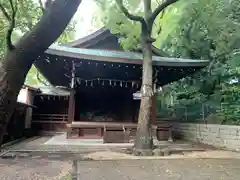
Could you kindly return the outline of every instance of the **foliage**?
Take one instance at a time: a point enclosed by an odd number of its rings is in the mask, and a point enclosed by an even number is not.
[[[160,46],[173,56],[197,59],[207,59],[211,60],[210,65],[202,71],[191,78],[186,78],[169,86],[175,94],[177,98],[176,104],[184,106],[189,105],[193,105],[197,103],[202,104],[208,101],[216,102],[215,109],[216,109],[215,113],[219,116],[224,119],[223,123],[232,124],[238,124],[239,120],[240,112],[239,113],[240,106],[239,102],[240,98],[238,91],[240,88],[239,83],[230,83],[234,80],[239,81],[240,74],[239,67],[240,57],[237,52],[239,47],[240,37],[240,18],[237,14],[240,7],[240,0],[233,0],[232,2],[221,0],[212,0],[214,1],[201,0],[188,5],[183,8],[182,11],[187,12],[182,15],[178,26],[167,38]]]
[[[14,29],[12,38],[13,42],[18,40],[22,35],[32,29],[33,26],[37,23],[43,12],[38,0],[27,0],[21,1],[13,0],[13,3],[17,3],[17,9],[16,24]],[[6,18],[0,10],[0,40],[1,38],[0,45],[0,58],[1,60],[4,56],[6,49],[6,33],[9,27],[9,23]],[[29,72],[27,76],[26,81],[25,83],[31,85],[43,85],[42,81],[45,82],[46,80],[40,73],[39,78],[37,78],[39,71],[33,66],[31,70]],[[74,36],[75,22],[71,22],[64,33],[60,36],[56,42],[57,43],[63,43],[68,42],[72,40]],[[9,1],[1,1],[1,3],[6,10],[10,15],[11,12],[11,7]],[[41,79],[40,81],[37,79]]]
[[[98,14],[97,16],[101,16],[101,20],[105,27],[106,27],[111,30],[112,34],[119,34],[120,36],[120,43],[125,50],[132,50],[139,46],[139,40],[141,29],[140,24],[137,22],[129,20],[121,11],[117,5],[116,1],[114,0],[95,0],[102,10],[102,14]],[[142,14],[141,3],[140,5],[138,0],[134,0],[130,1],[125,1],[125,5],[128,10],[132,13],[138,15]]]
[[[125,17],[125,16],[120,10],[117,5],[115,0],[95,0],[102,10],[102,13],[97,15],[97,16],[102,18],[97,20],[101,20],[105,27],[106,27],[111,30],[112,34],[119,34],[120,36],[120,43],[123,49],[126,50],[135,50],[140,48],[140,36],[141,30],[140,23],[133,21],[132,21]],[[131,13],[135,15],[143,16],[143,5],[141,2],[140,4],[138,0],[131,0],[125,1],[124,2],[126,3],[124,3],[126,7],[130,12]],[[159,18],[156,19],[154,24],[153,27],[153,37],[156,38],[161,29],[160,25],[159,20],[162,16],[162,13],[160,13]],[[153,9],[157,7],[159,4],[158,0],[152,0],[152,5]],[[169,9],[173,9],[178,3],[176,3],[168,8],[164,11],[168,11]]]
[[[182,0],[170,7],[162,14],[158,16],[155,22],[152,36],[157,39],[154,45],[163,50],[172,56],[177,57],[196,59],[205,59],[210,60],[209,66],[191,77],[187,77],[164,87],[165,91],[161,97],[162,101],[158,103],[162,106],[163,102],[169,98],[170,91],[174,101],[174,105],[163,106],[172,114],[176,108],[181,108],[200,107],[204,106],[211,107],[211,112],[205,114],[210,114],[214,113],[224,119],[222,123],[233,124],[238,124],[240,120],[240,102],[240,97],[239,93],[240,87],[239,83],[240,79],[240,54],[240,18],[239,14],[240,10],[240,0],[233,0],[229,1],[221,0],[191,0],[193,1]],[[139,39],[140,28],[139,24],[128,20],[121,14],[116,6],[115,1],[111,0],[96,0],[102,8],[102,23],[114,33],[122,35],[120,41],[125,50],[133,50],[138,48],[140,43]],[[125,1],[125,3],[132,13],[140,15],[142,6],[136,1]],[[158,4],[157,0],[153,2],[153,9]],[[234,79],[237,83],[232,83]],[[199,116],[202,115],[198,112]]]

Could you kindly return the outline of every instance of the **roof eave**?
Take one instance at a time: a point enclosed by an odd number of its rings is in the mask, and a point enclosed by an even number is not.
[[[70,50],[64,50],[64,48],[58,48],[60,49],[54,48],[50,48],[45,52],[48,54],[62,56],[74,58],[77,60],[81,60],[85,59],[91,61],[115,62],[117,63],[136,64],[142,64],[143,60],[142,54],[138,53],[130,53],[113,51],[109,52],[112,53],[111,56],[106,55],[103,50],[99,51],[101,52],[100,54],[96,54],[97,50],[89,49],[71,48],[67,48]],[[173,66],[200,67],[204,67],[208,65],[209,61],[205,60],[195,60],[187,59],[173,58],[165,57],[153,56],[153,65],[158,66]],[[74,52],[71,50],[76,50],[81,51],[82,49],[82,52]],[[117,52],[118,54],[114,56],[114,52],[115,54]],[[90,52],[95,52],[95,55],[94,53]]]

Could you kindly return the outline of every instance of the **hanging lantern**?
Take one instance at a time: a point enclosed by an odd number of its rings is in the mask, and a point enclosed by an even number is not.
[[[86,79],[85,81],[85,85],[88,86],[87,81]]]
[[[112,81],[110,79],[109,81],[109,85],[111,86],[112,85]]]
[[[120,87],[122,87],[123,83],[122,85],[122,80],[120,83]]]

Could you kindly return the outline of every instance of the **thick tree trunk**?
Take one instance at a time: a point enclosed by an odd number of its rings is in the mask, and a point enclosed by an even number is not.
[[[142,96],[141,101],[139,113],[137,130],[135,143],[134,145],[135,151],[139,151],[140,152],[144,150],[151,150],[153,147],[152,131],[151,124],[151,114],[152,98],[153,94],[152,85],[152,48],[151,50],[152,44],[153,43],[145,41],[147,42],[143,42],[143,75],[141,91]]]
[[[141,92],[142,96],[141,100],[139,113],[137,130],[135,143],[134,146],[134,151],[138,153],[143,153],[143,151],[148,151],[153,149],[152,129],[151,124],[151,120],[152,98],[153,94],[152,85],[152,43],[153,42],[151,37],[152,29],[152,23],[150,22],[150,18],[152,14],[151,4],[151,0],[143,0],[144,8],[144,22],[142,22],[141,35],[142,40],[143,60],[143,70],[142,83]]]
[[[64,30],[79,6],[81,0],[56,0],[51,6],[44,14],[40,20],[32,30],[28,33],[23,36],[15,46],[13,50],[8,51],[2,64],[0,68],[0,144],[1,144],[6,128],[8,122],[15,107],[16,102],[18,94],[25,80],[27,74],[33,63],[41,53],[42,53],[59,37]]]

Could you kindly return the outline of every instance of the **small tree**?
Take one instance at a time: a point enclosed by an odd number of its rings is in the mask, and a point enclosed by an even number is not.
[[[8,122],[10,118],[15,107],[16,102],[18,94],[25,80],[27,74],[32,65],[39,55],[45,51],[62,33],[70,21],[72,17],[76,11],[81,0],[55,0],[57,1],[47,0],[47,1],[44,7],[44,13],[38,23],[15,44],[12,43],[11,36],[16,24],[15,19],[17,13],[17,9],[19,2],[16,0],[8,0],[9,4],[11,8],[11,13],[7,11],[4,3],[0,3],[0,11],[8,22],[9,22],[9,26],[6,37],[7,51],[5,56],[0,67],[0,144],[1,144],[5,131]]]
[[[151,5],[151,0],[142,0],[144,7],[144,17],[132,15],[123,4],[123,0],[116,0],[118,5],[121,10],[130,20],[140,22],[141,24],[141,39],[142,43],[143,61],[143,72],[141,92],[142,95],[138,120],[138,124],[135,143],[134,146],[135,151],[140,152],[153,149],[152,130],[150,120],[152,102],[153,90],[152,84],[153,80],[152,75],[153,71],[152,70],[152,44],[155,40],[151,37],[153,24],[157,16],[166,8],[179,0],[163,0],[163,2],[159,4],[159,5],[153,12]]]

